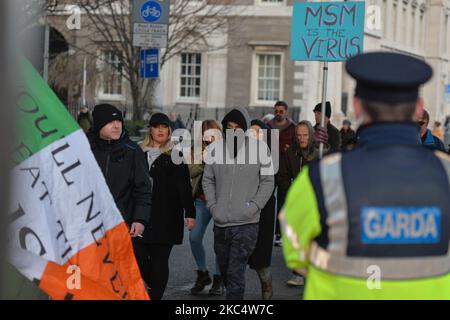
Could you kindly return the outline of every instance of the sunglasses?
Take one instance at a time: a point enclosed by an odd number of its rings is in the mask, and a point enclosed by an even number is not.
[[[418,121],[416,123],[420,126],[422,126],[427,122],[423,121]]]

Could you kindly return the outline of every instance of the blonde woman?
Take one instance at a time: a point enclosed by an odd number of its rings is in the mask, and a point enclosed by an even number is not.
[[[145,230],[143,237],[137,240],[141,242],[141,251],[136,254],[145,255],[148,267],[144,268],[146,272],[142,275],[149,288],[150,297],[155,300],[160,300],[163,296],[169,278],[169,258],[173,245],[182,244],[185,224],[191,231],[195,224],[195,218],[196,214],[193,200],[189,173],[187,165],[183,163],[178,165],[173,163],[171,157],[171,131],[169,118],[164,113],[156,113],[150,119],[148,132],[141,146],[146,155],[149,167],[150,176],[153,180],[152,201],[152,208],[149,223]]]

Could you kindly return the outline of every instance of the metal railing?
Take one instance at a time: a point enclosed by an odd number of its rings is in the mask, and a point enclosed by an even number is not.
[[[194,121],[201,121],[209,119],[214,119],[220,122],[227,113],[237,106],[200,108],[198,105],[187,105],[185,106],[161,106],[152,108],[143,114],[142,120],[148,121],[152,114],[156,112],[162,112],[168,115],[170,112],[174,111],[180,118],[185,125],[187,129],[191,130],[193,127]],[[273,107],[266,107],[246,106],[246,107],[251,119],[261,119],[268,114],[273,114]],[[118,109],[122,111],[126,120],[131,120],[133,115],[133,109],[131,105],[119,104],[114,104]],[[76,119],[83,104],[69,104],[67,107],[72,116]],[[288,111],[289,117],[293,119],[299,119],[300,112],[300,108],[290,108]],[[85,105],[92,111],[96,103],[88,103]]]

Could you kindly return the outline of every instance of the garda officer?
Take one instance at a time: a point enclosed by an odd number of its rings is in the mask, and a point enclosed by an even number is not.
[[[285,205],[280,214],[283,228],[283,249],[286,262],[291,269],[308,271],[304,298],[312,299],[450,299],[450,262],[449,245],[450,223],[450,158],[444,153],[429,150],[421,146],[418,128],[414,121],[422,112],[424,103],[418,94],[420,86],[431,78],[432,70],[427,63],[412,57],[394,53],[374,52],[353,57],[346,63],[346,70],[357,82],[353,104],[355,116],[362,125],[359,131],[359,147],[351,152],[333,154],[303,170],[289,191]]]

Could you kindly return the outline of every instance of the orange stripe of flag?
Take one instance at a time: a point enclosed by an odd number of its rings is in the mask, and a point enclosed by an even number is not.
[[[139,270],[134,254],[131,240],[127,226],[124,222],[106,232],[105,236],[75,254],[63,267],[53,262],[48,263],[38,286],[53,299],[108,300],[122,299],[143,300],[148,300],[149,298],[142,279]],[[79,271],[79,280],[80,288],[74,288],[77,271],[67,269],[72,265],[77,266]]]

